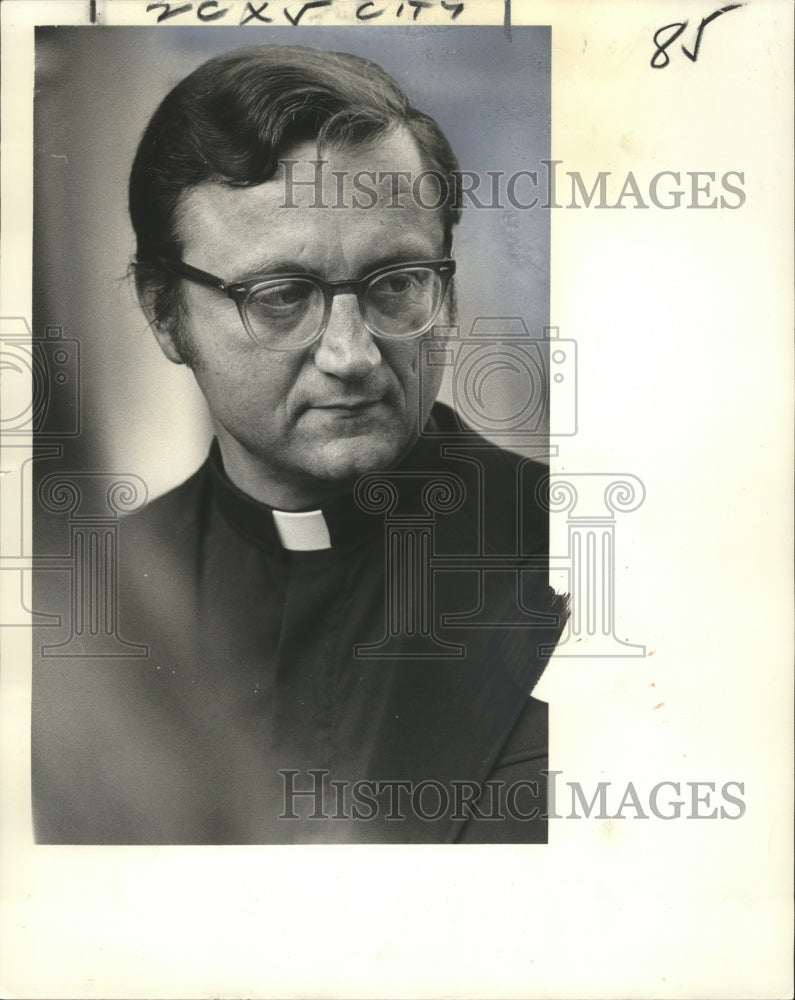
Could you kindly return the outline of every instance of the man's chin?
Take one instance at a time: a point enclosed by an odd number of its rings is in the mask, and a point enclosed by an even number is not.
[[[366,474],[390,469],[398,463],[411,445],[411,441],[399,440],[394,436],[386,439],[382,436],[364,436],[330,440],[316,449],[314,460],[311,464],[316,477],[320,480],[341,486],[350,486],[359,478]]]

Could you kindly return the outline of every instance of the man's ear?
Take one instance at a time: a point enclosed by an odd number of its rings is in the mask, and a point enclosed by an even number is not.
[[[170,328],[166,328],[165,324],[150,320],[150,326],[156,338],[161,349],[165,355],[172,363],[180,365],[184,363],[182,356],[177,346],[177,341]]]
[[[180,365],[184,363],[178,344],[178,338],[174,329],[176,318],[165,319],[158,317],[157,310],[155,305],[157,292],[150,283],[139,282],[135,283],[139,303],[146,317],[148,324],[165,356],[173,363]]]

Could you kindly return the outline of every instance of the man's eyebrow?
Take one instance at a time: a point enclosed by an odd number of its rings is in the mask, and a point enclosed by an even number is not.
[[[256,262],[251,265],[239,268],[233,277],[227,280],[229,284],[240,282],[272,274],[287,273],[309,273],[305,264],[301,264],[295,261],[267,259]]]
[[[362,277],[381,268],[393,265],[398,265],[420,260],[441,259],[445,256],[440,252],[437,256],[429,255],[420,248],[409,248],[403,250],[385,254],[369,259],[367,263],[360,271],[359,277]]]
[[[250,266],[238,269],[234,277],[228,279],[227,283],[232,284],[260,277],[283,274],[306,274],[322,278],[326,276],[304,263],[280,259],[267,259]],[[444,254],[440,251],[437,256],[430,255],[420,247],[407,247],[368,259],[358,270],[357,274],[347,274],[339,280],[360,278],[384,267],[408,263],[412,261],[443,258]]]

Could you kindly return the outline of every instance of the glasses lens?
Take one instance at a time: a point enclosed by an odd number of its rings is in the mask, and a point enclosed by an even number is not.
[[[250,334],[257,342],[273,350],[290,350],[312,342],[315,338],[323,322],[325,303],[321,289],[308,279],[297,278],[281,281],[275,280],[256,286],[250,291],[245,303],[245,320]]]
[[[423,332],[434,320],[442,300],[442,280],[433,270],[421,267],[393,271],[375,278],[367,289],[364,299],[364,306],[367,323],[373,331],[382,336],[396,338],[409,338]]]

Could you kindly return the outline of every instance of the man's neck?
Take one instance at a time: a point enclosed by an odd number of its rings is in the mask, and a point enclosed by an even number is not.
[[[266,469],[236,442],[233,446],[219,434],[218,439],[225,473],[237,488],[259,502],[267,505],[276,510],[288,512],[298,512],[318,510],[331,503],[339,497],[351,493],[356,478],[326,483],[308,475],[303,478],[295,476],[280,477]]]

